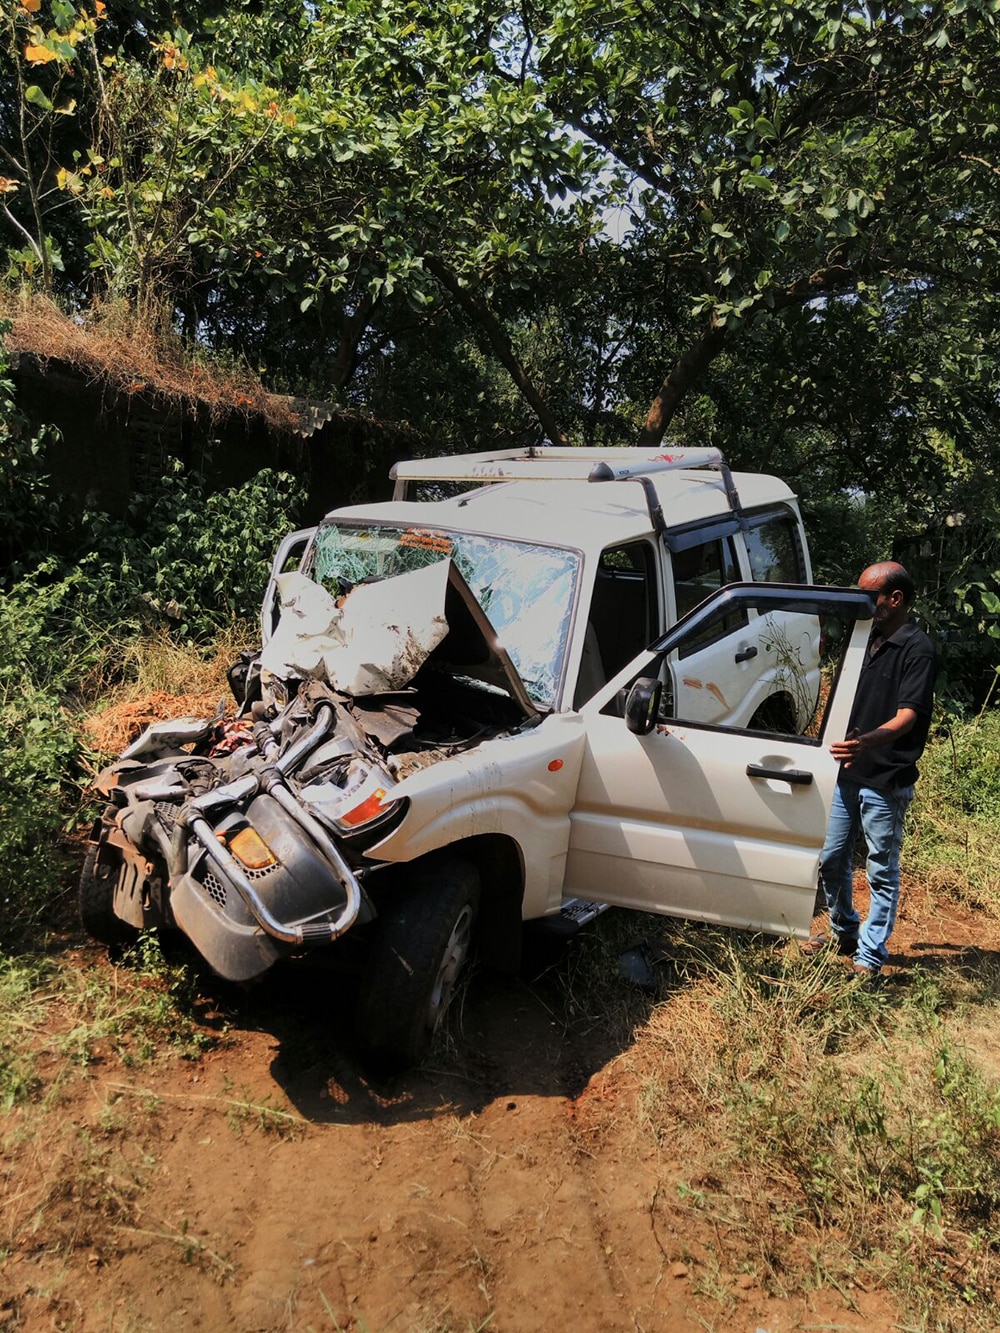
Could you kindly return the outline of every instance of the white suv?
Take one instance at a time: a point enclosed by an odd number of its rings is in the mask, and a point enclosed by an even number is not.
[[[103,939],[119,924],[177,924],[223,976],[248,979],[282,956],[355,930],[370,937],[357,1014],[361,1040],[373,1059],[395,1066],[418,1060],[427,1048],[473,940],[492,965],[516,965],[523,921],[563,915],[580,922],[610,904],[787,934],[806,934],[812,914],[818,860],[837,771],[828,742],[845,731],[872,613],[871,598],[857,590],[812,588],[807,547],[794,495],[773,477],[731,473],[717,451],[561,450],[547,448],[397,464],[393,501],[334,510],[314,529],[293,534],[280,546],[262,616],[264,647],[244,703],[256,726],[241,745],[183,744],[166,729],[137,743],[101,782],[111,799],[81,893],[85,921]],[[408,499],[415,487],[431,488],[439,499]]]

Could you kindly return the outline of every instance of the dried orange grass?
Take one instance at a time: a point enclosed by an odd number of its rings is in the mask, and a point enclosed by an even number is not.
[[[153,722],[191,716],[206,719],[215,714],[219,698],[218,694],[171,694],[164,691],[157,691],[147,696],[112,705],[100,713],[83,719],[82,727],[93,747],[102,754],[117,756]]]
[[[95,307],[85,316],[68,317],[49,299],[38,294],[18,295],[0,292],[0,316],[13,324],[7,342],[12,351],[28,354],[41,362],[56,361],[67,364],[94,380],[102,380],[123,393],[147,392],[182,402],[190,410],[203,406],[215,417],[235,413],[260,416],[276,429],[294,432],[303,425],[287,400],[268,394],[249,370],[237,373],[205,368],[191,360],[178,340],[146,325],[133,313],[118,307]]]

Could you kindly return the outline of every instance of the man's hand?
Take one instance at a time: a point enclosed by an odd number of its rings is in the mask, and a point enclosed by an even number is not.
[[[853,758],[864,749],[863,740],[857,728],[853,728],[844,740],[835,742],[830,747],[830,752],[834,758],[842,762],[845,768],[849,768]]]
[[[866,751],[888,745],[911,730],[917,719],[917,712],[911,708],[900,708],[893,717],[872,731],[862,734],[854,727],[844,740],[835,742],[830,746],[830,754],[842,763],[845,769],[849,768],[856,757]]]

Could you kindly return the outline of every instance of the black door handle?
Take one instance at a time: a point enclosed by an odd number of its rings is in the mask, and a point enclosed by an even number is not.
[[[769,768],[758,764],[748,763],[745,771],[749,777],[756,779],[774,779],[787,782],[793,785],[811,785],[813,781],[813,774],[808,771],[797,769],[785,769]]]
[[[751,646],[736,652],[734,659],[736,663],[747,661],[757,656],[758,650],[756,646]]]

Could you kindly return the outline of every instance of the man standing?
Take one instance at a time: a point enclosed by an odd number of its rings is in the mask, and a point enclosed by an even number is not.
[[[882,562],[864,570],[858,586],[877,598],[873,627],[845,739],[829,747],[841,765],[825,843],[820,860],[820,875],[829,911],[831,929],[839,952],[854,957],[854,971],[859,977],[876,976],[888,957],[887,943],[895,923],[899,893],[899,860],[906,812],[912,797],[931,717],[937,660],[930,638],[907,616],[915,590],[908,572],[897,562]],[[861,830],[868,846],[867,873],[870,892],[870,910],[863,926],[853,904],[853,851]],[[819,936],[803,946],[806,953],[818,953],[828,942]]]

